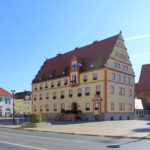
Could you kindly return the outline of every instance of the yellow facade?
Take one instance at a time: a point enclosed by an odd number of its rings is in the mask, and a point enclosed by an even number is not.
[[[48,115],[50,119],[57,116],[61,114],[62,104],[65,110],[72,110],[75,104],[77,104],[77,109],[82,111],[82,114],[90,119],[92,115],[94,116],[98,115],[101,116],[101,120],[112,120],[116,117],[120,118],[129,119],[133,118],[134,110],[134,73],[130,62],[129,57],[124,44],[121,34],[120,34],[119,38],[116,43],[115,47],[113,49],[111,54],[107,60],[104,67],[90,70],[89,71],[79,72],[78,67],[78,61],[75,56],[71,60],[71,64],[77,64],[77,69],[71,70],[69,76],[62,77],[45,81],[38,82],[32,84],[32,113],[41,113],[44,115]],[[100,94],[97,94],[97,86],[100,86]],[[79,89],[82,89],[82,93],[79,97]],[[72,97],[69,96],[69,91],[72,90]],[[56,93],[56,98],[53,100],[54,92]],[[87,81],[84,81],[84,76],[87,76]],[[63,84],[67,78],[67,85]],[[58,81],[60,81],[60,86],[57,86]],[[93,78],[97,73],[97,79]],[[50,87],[52,83],[54,83],[54,87]],[[90,94],[86,94],[86,90],[88,90]],[[64,98],[61,97],[62,93],[64,93]],[[74,83],[74,78],[75,76],[76,83]],[[115,76],[113,79],[113,75]],[[86,108],[89,107],[89,109]],[[56,110],[53,109],[56,108]],[[132,114],[132,116],[129,115]]]
[[[15,114],[18,114],[19,115],[24,113],[24,104],[23,100],[25,99],[14,99],[14,106]]]

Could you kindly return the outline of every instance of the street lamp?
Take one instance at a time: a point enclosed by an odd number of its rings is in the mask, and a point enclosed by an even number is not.
[[[11,90],[13,97],[13,125],[15,125],[15,120],[14,111],[15,113],[14,108],[14,100],[15,90]]]

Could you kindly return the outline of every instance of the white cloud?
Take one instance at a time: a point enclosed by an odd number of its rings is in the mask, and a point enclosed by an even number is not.
[[[146,34],[137,36],[130,37],[125,39],[126,41],[130,40],[141,39],[146,38],[150,38],[150,34]]]

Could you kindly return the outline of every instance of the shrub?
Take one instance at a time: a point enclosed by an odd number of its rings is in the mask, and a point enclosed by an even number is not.
[[[40,123],[42,120],[42,115],[40,114],[30,114],[30,119],[31,123]]]

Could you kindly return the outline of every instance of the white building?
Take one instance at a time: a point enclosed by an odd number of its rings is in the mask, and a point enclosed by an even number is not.
[[[12,94],[11,94],[7,91],[1,88],[0,89],[0,117],[6,117],[10,116],[13,112],[13,98]]]

